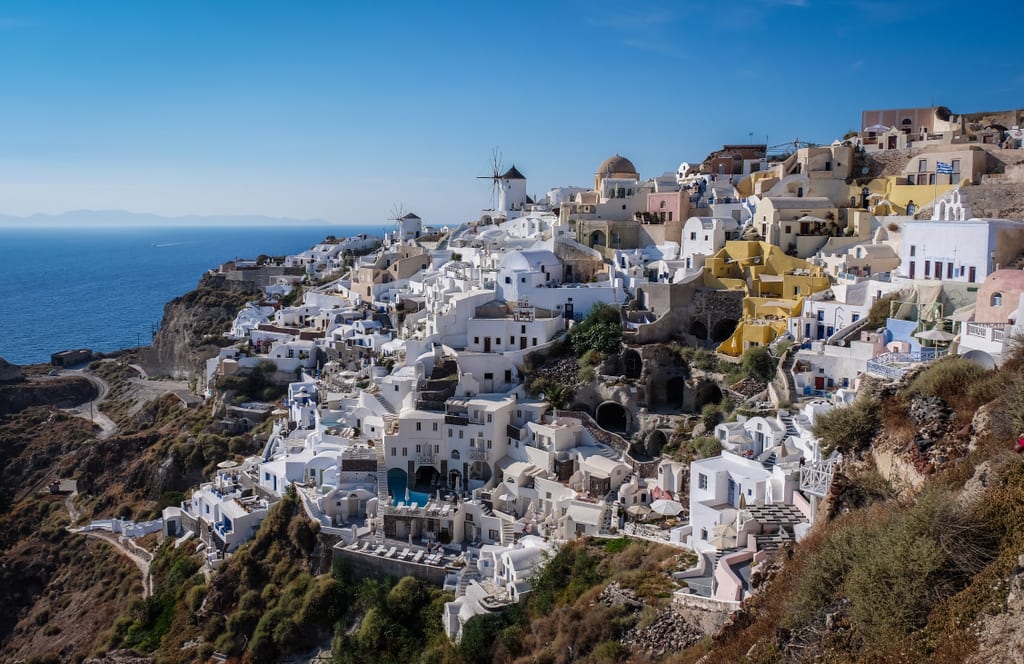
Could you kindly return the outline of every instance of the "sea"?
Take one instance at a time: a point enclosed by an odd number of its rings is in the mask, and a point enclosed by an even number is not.
[[[162,319],[164,303],[195,288],[204,271],[236,258],[294,254],[309,248],[330,235],[345,237],[364,233],[381,236],[381,225],[317,226],[171,226],[68,228],[0,227],[0,357],[19,365],[49,362],[52,352],[83,347],[104,353],[149,344]]]

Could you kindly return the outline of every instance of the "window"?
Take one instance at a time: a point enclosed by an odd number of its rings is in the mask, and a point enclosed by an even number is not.
[[[416,431],[421,431],[421,422],[417,421],[416,424]]]
[[[691,232],[690,235],[690,240],[692,241],[696,241],[697,234],[695,233],[697,232]]]
[[[932,173],[928,175],[928,185],[932,185],[936,184],[935,175],[936,174]]]
[[[493,418],[493,415],[490,413],[488,413],[486,417],[486,421],[487,423],[491,423]]]
[[[790,225],[786,225],[784,228],[784,232],[787,234],[790,234],[791,232],[791,227]]]
[[[515,337],[511,336],[509,338],[509,345],[514,345],[515,341]]]
[[[396,455],[397,457],[397,448],[391,448],[391,456],[395,457]]]
[[[706,474],[700,473],[698,475],[698,488],[704,490],[708,489],[708,479]]]
[[[407,457],[408,455],[408,449],[407,447],[403,447],[402,450],[402,455],[403,457]]]
[[[485,372],[484,375],[484,380],[493,380],[493,373],[489,372]]]
[[[930,277],[930,270],[931,262],[927,260],[925,261],[924,262],[924,274],[925,278]]]
[[[449,438],[453,437],[453,430],[450,426],[448,429],[448,436]]]
[[[916,256],[916,245],[910,245],[910,250],[909,255],[912,257]]]
[[[438,426],[439,426],[437,422],[433,422],[435,423],[432,423],[432,430],[436,432],[437,430],[438,432]]]
[[[910,185],[914,185],[915,183],[915,175],[911,174],[907,176],[909,186]]]
[[[479,344],[479,337],[474,337],[474,344]]]
[[[708,530],[705,528],[701,528],[700,535],[700,539],[704,541],[708,540]]]
[[[990,300],[990,305],[993,307],[1002,307],[1002,294],[997,292],[992,294]]]
[[[460,439],[460,440],[464,438],[464,431],[460,429],[458,438]]]
[[[525,334],[526,330],[526,326],[525,325],[521,325],[521,334]]]
[[[928,168],[927,159],[920,159],[918,165],[918,172],[923,173],[927,172]]]
[[[421,453],[421,447],[423,447],[419,444],[417,444],[415,450],[417,454]]]
[[[506,276],[504,280],[505,283],[507,284],[511,284],[512,282],[512,281],[510,276]]]
[[[824,310],[818,310],[817,313],[817,320],[820,321],[824,321],[824,314],[825,314]]]

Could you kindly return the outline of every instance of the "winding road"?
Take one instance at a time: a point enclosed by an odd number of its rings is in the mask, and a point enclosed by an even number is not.
[[[99,439],[104,440],[109,438],[117,432],[117,426],[110,418],[100,411],[99,404],[104,401],[110,390],[109,384],[103,379],[79,369],[67,372],[77,374],[87,379],[97,388],[98,396],[93,400],[65,410],[66,412],[91,421],[95,425],[100,427]]]

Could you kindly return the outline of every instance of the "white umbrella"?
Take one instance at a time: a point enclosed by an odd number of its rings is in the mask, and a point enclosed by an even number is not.
[[[645,505],[636,504],[638,505],[633,505],[626,508],[626,512],[632,516],[640,517],[645,516],[650,513],[651,509]]]
[[[736,547],[737,535],[736,528],[732,523],[721,524],[713,528],[712,535],[707,542],[718,549]]]
[[[876,124],[864,128],[862,131],[871,133],[872,132],[876,133],[881,132],[885,132],[889,131],[890,127],[885,125],[880,124]]]
[[[662,499],[651,502],[651,510],[661,515],[668,516],[674,516],[678,514],[683,510],[683,506],[678,501]]]
[[[216,468],[223,469],[228,469],[236,467],[239,464],[233,460],[225,460],[218,463]]]
[[[921,340],[938,341],[942,342],[951,341],[956,337],[952,334],[940,329],[931,329],[914,334],[914,336]]]

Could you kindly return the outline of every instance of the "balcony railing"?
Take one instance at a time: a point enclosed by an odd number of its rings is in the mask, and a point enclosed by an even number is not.
[[[416,454],[416,462],[419,464],[424,464],[433,465],[436,460],[436,455],[432,452],[422,452]]]
[[[490,451],[485,448],[480,448],[474,447],[469,449],[469,459],[473,461],[489,461],[490,455]]]

